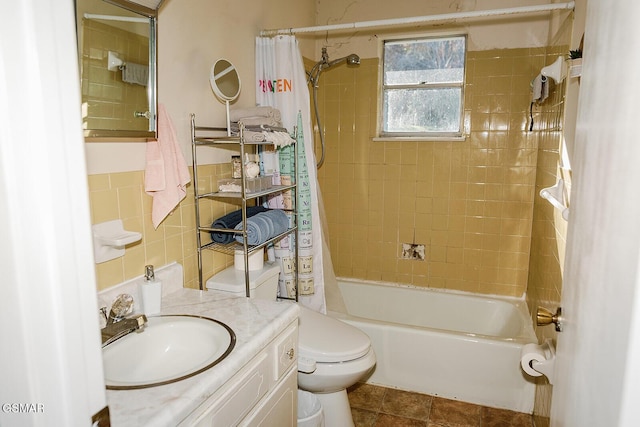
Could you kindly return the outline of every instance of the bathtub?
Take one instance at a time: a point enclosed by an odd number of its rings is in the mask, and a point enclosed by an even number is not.
[[[520,368],[521,347],[536,340],[526,304],[522,299],[480,296],[473,294],[427,289],[376,282],[355,281],[348,279],[338,279],[338,285],[342,293],[348,314],[329,311],[329,315],[357,327],[369,335],[377,358],[377,364],[367,383],[411,391],[493,407],[529,413],[533,410],[535,384]]]

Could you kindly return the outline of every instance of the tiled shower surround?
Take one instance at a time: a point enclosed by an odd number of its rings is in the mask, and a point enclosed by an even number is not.
[[[318,92],[321,120],[326,134],[327,156],[319,175],[329,226],[330,244],[334,267],[338,276],[343,276],[481,293],[520,296],[526,291],[536,176],[537,140],[527,131],[530,99],[530,82],[545,63],[545,48],[468,52],[465,91],[465,126],[469,135],[465,141],[376,141],[378,74],[378,59],[365,59],[356,69],[343,66],[323,72]],[[400,259],[402,243],[426,244],[426,260],[422,261]]]

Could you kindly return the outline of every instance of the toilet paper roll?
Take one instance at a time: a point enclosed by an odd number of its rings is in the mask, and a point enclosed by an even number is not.
[[[542,376],[543,374],[533,369],[531,363],[534,361],[541,362],[546,360],[546,354],[543,347],[532,343],[524,345],[521,351],[521,366],[524,372],[531,376],[536,377]]]
[[[248,263],[249,267],[249,271],[253,271],[262,269],[264,265],[264,250],[263,248],[254,252],[249,256]],[[243,251],[236,250],[234,256],[234,265],[235,269],[239,270],[244,271],[244,255]]]

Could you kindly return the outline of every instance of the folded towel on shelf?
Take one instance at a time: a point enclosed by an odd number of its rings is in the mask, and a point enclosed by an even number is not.
[[[268,210],[269,217],[273,220],[275,229],[275,235],[283,233],[289,229],[290,225],[290,219],[288,215],[284,211],[280,210]]]
[[[237,121],[239,123],[244,123],[245,127],[252,126],[272,126],[276,127],[281,126],[281,121],[272,117],[245,117],[247,118],[242,118]]]
[[[186,186],[191,180],[189,172],[177,139],[177,135],[170,118],[163,104],[159,104],[158,113],[158,141],[148,141],[146,147],[146,161],[144,178],[145,192],[152,197],[152,221],[155,228],[174,210],[186,195]]]
[[[245,130],[243,134],[244,141],[249,142],[264,142],[265,140],[265,136],[263,132],[263,131],[258,132]],[[239,132],[233,132],[233,129],[232,131],[232,135],[237,136]]]
[[[258,245],[267,241],[273,233],[272,223],[270,223],[266,217],[257,215],[247,220],[247,243],[250,245]],[[242,236],[237,235],[236,240],[242,244]],[[235,229],[242,229],[242,224],[239,224]]]
[[[247,219],[247,241],[249,245],[259,245],[276,236],[283,233],[289,229],[289,218],[283,210],[271,209],[253,216]],[[243,235],[236,235],[235,239],[242,244],[243,239]],[[241,230],[244,224],[240,223],[234,229]]]
[[[243,122],[245,132],[249,131],[254,132],[261,132],[265,131],[270,132],[288,132],[288,130],[280,125],[270,125],[262,123],[263,124],[251,124],[247,125],[247,124]],[[230,129],[233,134],[238,134],[240,130],[240,122],[230,122]]]
[[[146,86],[148,85],[149,70],[148,66],[128,62],[122,66],[122,79],[124,82]]]
[[[267,131],[287,131],[286,128],[281,127],[280,122],[276,122],[266,118],[256,119],[250,125],[242,121],[240,122],[230,122],[230,131],[232,136],[238,136],[240,132],[240,124],[242,123],[244,126],[244,134],[245,140],[251,132],[255,133],[259,133]]]
[[[268,132],[264,131],[263,134],[265,141],[270,142],[276,146],[276,148],[281,147],[287,146],[295,142],[288,132],[284,132],[276,131]]]
[[[211,227],[216,228],[235,229],[238,224],[241,225],[242,219],[242,210],[237,210],[217,219],[212,223]],[[222,244],[227,244],[232,242],[234,238],[234,234],[229,232],[211,232],[212,241]],[[267,211],[268,209],[262,206],[257,206],[253,207],[247,207],[247,218],[251,217],[259,213]]]
[[[275,108],[267,106],[257,106],[259,107],[254,107],[238,109],[231,110],[229,117],[230,121],[237,122],[244,118],[272,118],[276,121],[281,123],[281,114],[279,110]]]

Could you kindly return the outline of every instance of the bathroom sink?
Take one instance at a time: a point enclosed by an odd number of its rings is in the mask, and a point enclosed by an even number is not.
[[[146,326],[137,332],[133,332],[103,347],[104,376],[107,389],[123,390],[144,388],[162,385],[182,380],[207,370],[221,361],[229,355],[234,347],[236,340],[235,333],[226,325],[211,318],[187,315],[167,315],[149,318]]]

